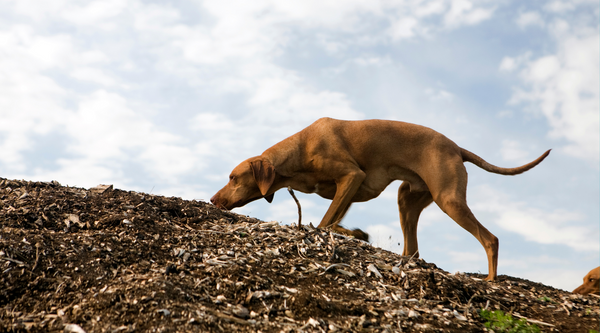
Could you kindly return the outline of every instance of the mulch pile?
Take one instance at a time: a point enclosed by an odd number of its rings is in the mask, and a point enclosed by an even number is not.
[[[498,309],[536,323],[543,331],[584,332],[599,328],[599,297],[578,295],[522,279],[500,275],[498,282],[488,283],[475,274],[450,274],[423,260],[405,257],[329,231],[305,226],[300,230],[296,227],[261,221],[221,210],[207,203],[119,190],[105,185],[90,189],[65,187],[56,182],[34,182],[0,179],[0,331],[29,332],[213,332],[418,332],[480,332],[485,330],[484,321],[477,312],[482,309]]]

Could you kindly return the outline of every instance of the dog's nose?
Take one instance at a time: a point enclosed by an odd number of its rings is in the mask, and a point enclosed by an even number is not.
[[[210,200],[212,204],[222,209],[226,207],[225,206],[227,202],[228,201],[224,200],[217,195],[219,194],[215,194]]]

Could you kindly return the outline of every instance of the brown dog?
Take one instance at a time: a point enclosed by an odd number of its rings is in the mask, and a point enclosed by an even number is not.
[[[490,172],[507,175],[514,175],[527,171],[538,164],[548,155],[548,151],[531,163],[515,168],[502,168],[489,164],[476,155],[460,147],[440,133],[426,127],[402,122],[381,120],[347,121],[325,118],[321,118],[303,130],[270,147],[260,156],[250,158],[238,165],[231,173],[228,184],[216,193],[210,201],[218,207],[230,210],[261,198],[271,202],[275,191],[288,186],[305,193],[316,193],[322,197],[333,200],[318,228],[330,227],[336,231],[368,241],[368,235],[358,229],[351,231],[338,225],[352,203],[367,201],[376,197],[394,180],[402,180],[398,195],[401,225],[404,237],[404,255],[414,255],[417,251],[417,223],[421,211],[434,201],[452,219],[478,239],[485,249],[488,257],[489,273],[487,280],[495,280],[497,273],[498,239],[477,221],[467,205],[466,200],[467,173],[463,162],[468,161]]]
[[[582,295],[593,294],[600,295],[600,267],[596,267],[598,268],[593,269],[585,276],[583,280],[583,284],[574,290],[573,289],[573,293],[582,294]]]

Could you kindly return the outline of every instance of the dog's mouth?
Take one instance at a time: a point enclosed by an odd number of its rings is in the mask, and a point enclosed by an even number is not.
[[[253,201],[263,198],[263,196],[258,196],[245,200],[239,200],[233,203],[227,208],[226,209],[230,210],[239,207],[241,207]]]
[[[241,207],[253,201],[263,198],[262,196],[258,196],[245,200],[243,199],[230,203],[226,200],[218,198],[212,197],[211,201],[217,208],[227,210],[231,210],[235,208]]]

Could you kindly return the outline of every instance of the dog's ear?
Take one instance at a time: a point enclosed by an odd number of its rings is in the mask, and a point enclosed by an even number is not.
[[[267,202],[268,200],[268,203],[271,203],[272,202],[274,197],[274,193],[269,195],[268,195],[264,197]]]
[[[257,184],[261,193],[269,203],[271,203],[274,195],[272,194],[265,196],[268,191],[274,183],[276,173],[274,168],[272,164],[268,161],[262,158],[261,158],[254,161],[250,162],[254,177]]]

